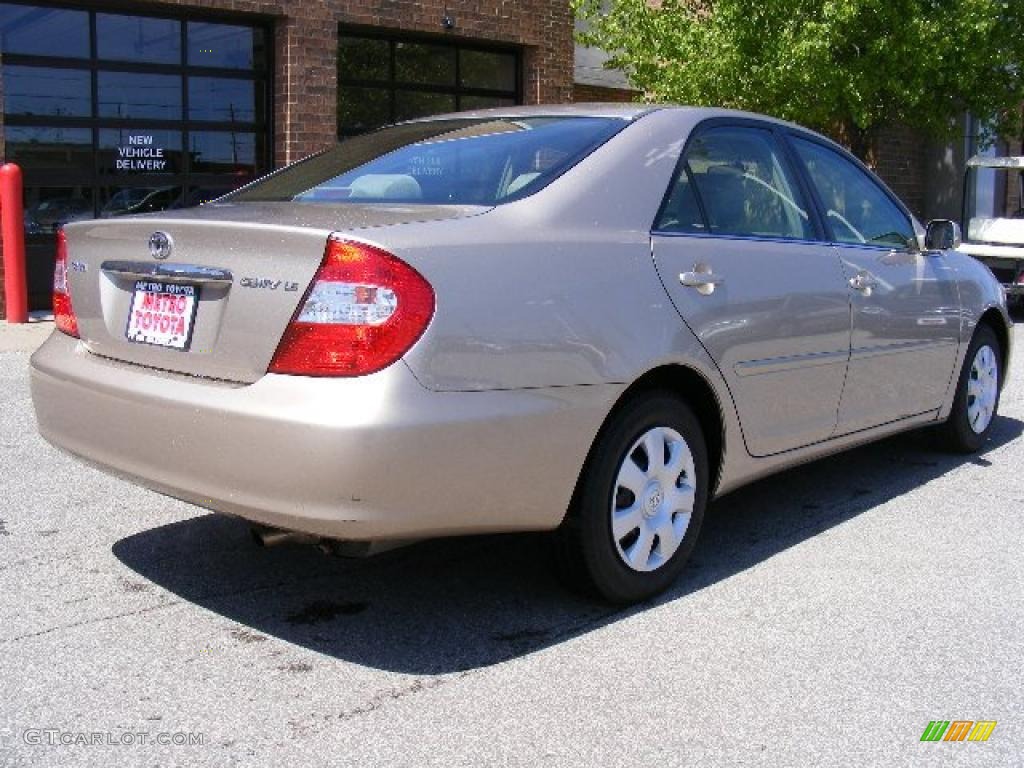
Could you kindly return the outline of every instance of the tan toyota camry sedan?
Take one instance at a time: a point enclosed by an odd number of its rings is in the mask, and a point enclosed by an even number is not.
[[[712,109],[581,105],[473,112],[410,122],[354,138],[198,209],[69,224],[59,238],[54,300],[58,331],[32,357],[32,390],[40,431],[47,440],[112,472],[197,505],[251,520],[266,539],[299,534],[372,547],[432,536],[551,529],[565,570],[611,601],[636,601],[668,587],[692,552],[708,500],[779,469],[907,429],[934,425],[954,450],[979,449],[992,427],[1010,352],[1010,322],[999,285],[985,267],[955,250],[960,232],[949,220],[920,225],[892,193],[845,150],[797,126],[754,115]]]

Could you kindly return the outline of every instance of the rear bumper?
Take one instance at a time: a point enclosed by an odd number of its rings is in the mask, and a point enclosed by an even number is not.
[[[93,355],[79,342],[56,332],[31,358],[31,388],[40,432],[48,441],[107,470],[174,497],[271,526],[355,541],[399,539],[468,533],[546,529],[559,525],[591,442],[621,387],[611,385],[511,391],[438,393],[424,389],[401,362],[373,376],[351,379],[323,379],[267,375],[251,385],[237,386],[157,372]]]

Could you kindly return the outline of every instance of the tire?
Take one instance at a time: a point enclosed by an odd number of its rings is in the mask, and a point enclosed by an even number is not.
[[[952,451],[962,453],[975,453],[988,439],[997,413],[1001,386],[1003,376],[1001,347],[993,329],[987,325],[979,325],[969,346],[959,378],[951,412],[947,421],[939,428],[947,447]]]
[[[669,587],[682,571],[698,538],[708,498],[708,461],[705,441],[698,421],[686,403],[670,393],[658,391],[631,399],[610,418],[600,433],[584,467],[571,509],[556,536],[556,564],[573,585],[616,604],[629,604],[652,597]],[[662,456],[651,461],[646,446],[651,446],[656,457],[660,447]]]

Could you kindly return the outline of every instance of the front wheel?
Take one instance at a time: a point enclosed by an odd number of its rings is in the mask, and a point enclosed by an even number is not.
[[[980,325],[976,331],[967,352],[959,378],[952,409],[948,420],[941,428],[947,444],[951,450],[964,453],[977,452],[988,438],[998,409],[1002,372],[1001,348],[993,330],[988,325]]]
[[[639,396],[622,407],[602,430],[584,469],[574,504],[558,534],[560,564],[574,582],[614,603],[633,603],[665,590],[679,575],[696,543],[708,497],[708,463],[705,442],[698,420],[683,400],[661,392]]]

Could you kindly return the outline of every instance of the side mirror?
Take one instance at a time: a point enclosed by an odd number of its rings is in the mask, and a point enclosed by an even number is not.
[[[932,251],[956,249],[961,245],[962,239],[961,228],[956,222],[946,219],[935,219],[928,222],[925,237],[925,250]]]

